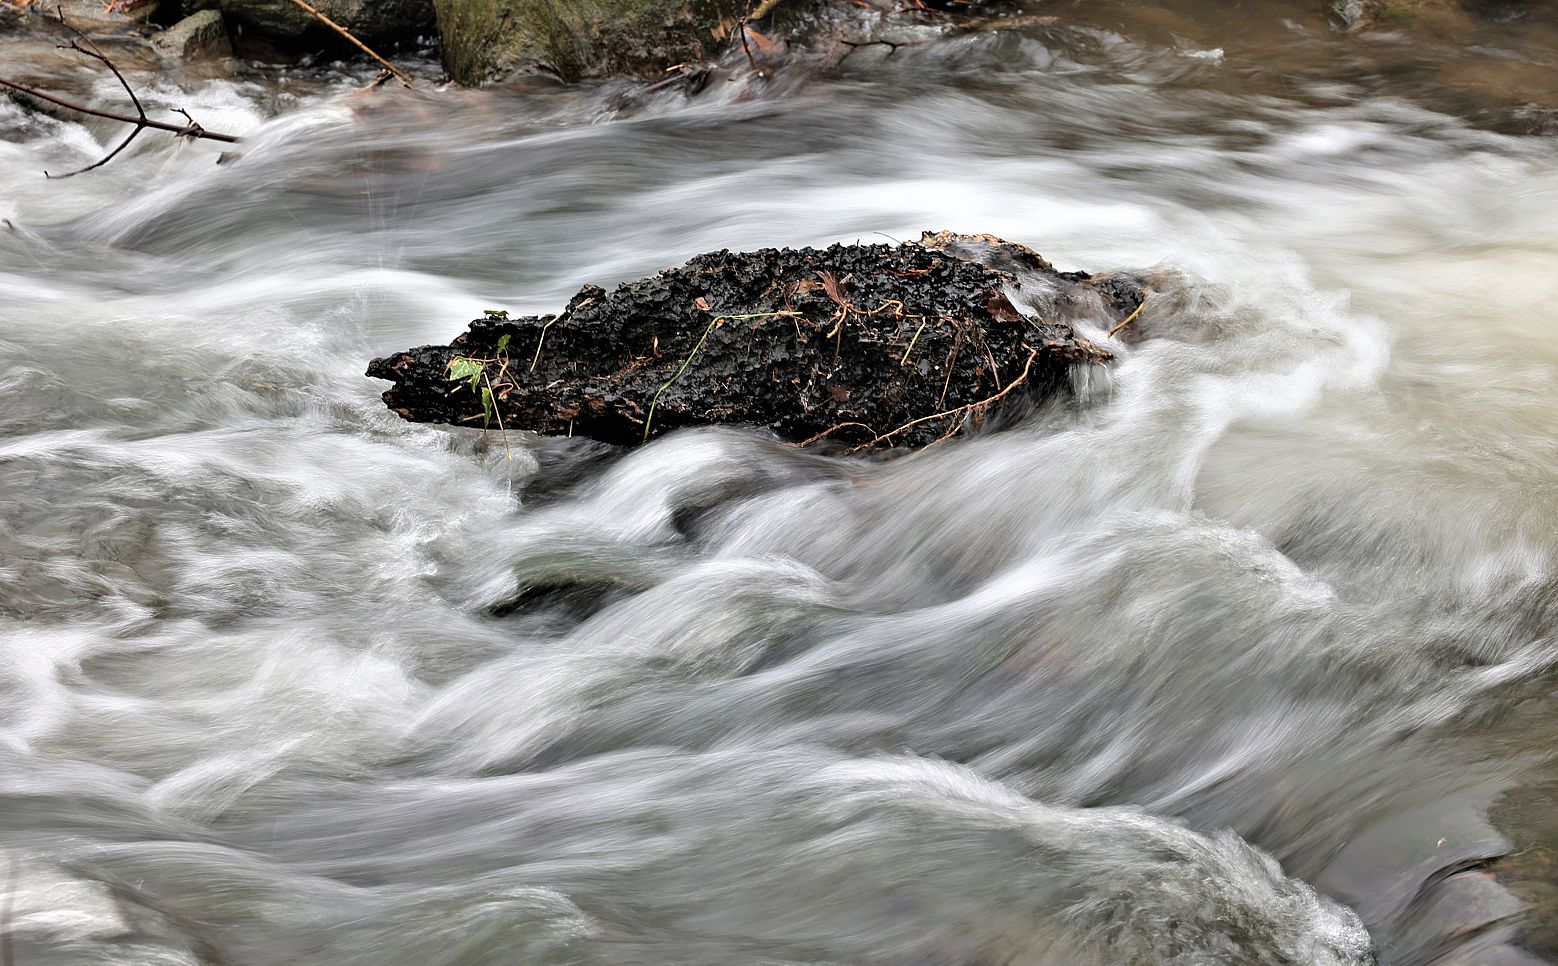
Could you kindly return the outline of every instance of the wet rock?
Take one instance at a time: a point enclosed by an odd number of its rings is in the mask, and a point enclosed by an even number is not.
[[[1469,18],[1478,17],[1499,20],[1518,18],[1523,15],[1523,4],[1509,0],[1332,0],[1329,9],[1334,19],[1348,31],[1437,21],[1450,23],[1469,22]]]
[[[106,3],[101,0],[64,0],[58,3],[44,3],[40,0],[36,0],[31,5],[8,7],[0,2],[0,11],[9,11],[23,21],[30,21],[52,32],[56,32],[55,22],[61,14],[76,28],[91,35],[134,33],[160,9],[157,0],[126,0],[122,2]]]
[[[262,38],[282,48],[340,43],[340,39],[312,14],[288,0],[185,0],[183,10],[187,15],[209,8],[218,9],[229,22],[236,24],[244,35]],[[310,5],[367,43],[411,42],[434,31],[435,17],[432,0],[309,0]]]
[[[1367,21],[1371,14],[1369,7],[1363,0],[1334,0],[1329,9],[1341,26],[1347,29],[1354,29],[1361,26]]]
[[[1045,398],[1069,389],[1073,368],[1107,363],[1112,354],[1075,333],[1072,322],[1085,318],[1105,328],[1130,318],[1146,295],[1135,278],[1058,272],[1034,251],[992,237],[927,233],[916,243],[711,253],[612,291],[586,285],[559,315],[511,319],[498,312],[476,321],[448,346],[423,346],[371,362],[367,375],[393,382],[382,398],[406,420],[518,429],[631,445],[679,427],[723,423],[757,424],[794,443],[827,440],[854,449],[922,446],[1020,417]]]
[[[1510,841],[1512,851],[1491,866],[1500,880],[1528,904],[1521,922],[1521,941],[1524,946],[1548,961],[1558,960],[1558,781],[1548,781],[1507,791],[1490,809],[1489,819]]]
[[[784,0],[776,4],[755,4],[747,0],[693,0],[686,3],[646,0],[436,0],[444,66],[456,82],[473,86],[523,72],[542,72],[569,81],[629,76],[666,82],[668,73],[699,90],[716,68],[735,73],[749,69],[759,76],[792,61],[831,64],[859,48],[880,46],[885,51],[924,42],[963,26],[973,30],[992,20],[973,17],[974,10],[1007,10],[1006,0],[957,0],[871,5],[860,0]]]
[[[732,27],[749,6],[744,0],[695,0],[684,5],[648,0],[435,0],[444,64],[454,81],[472,86],[526,68],[543,69],[567,80],[620,75],[658,75],[674,65],[700,63],[716,58],[729,40]]]
[[[224,54],[230,52],[224,21],[217,10],[207,9],[195,13],[183,19],[173,26],[154,35],[150,40],[158,53],[166,57],[183,60],[206,54]]]

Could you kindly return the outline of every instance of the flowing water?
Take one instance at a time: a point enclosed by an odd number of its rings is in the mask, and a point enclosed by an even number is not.
[[[63,182],[39,174],[87,163],[114,132],[0,108],[0,914],[10,964],[1052,964],[1367,963],[1361,922],[1390,964],[1540,962],[1541,882],[1512,880],[1494,861],[1520,835],[1491,819],[1500,797],[1550,780],[1558,635],[1558,165],[1540,105],[1451,82],[1476,70],[1399,38],[1349,39],[1266,14],[1196,32],[1098,5],[1095,14],[887,52],[864,47],[835,70],[625,104],[621,89],[353,94],[358,76],[146,82],[148,98],[247,137],[238,162],[216,166],[217,146],[145,139],[106,168]],[[1160,287],[1113,368],[1018,428],[891,461],[813,456],[741,427],[678,432],[630,454],[565,440],[408,425],[384,410],[362,368],[375,354],[452,337],[480,310],[555,311],[579,285],[632,279],[706,250],[913,237],[923,228],[992,232],[1035,247],[1066,269],[1161,271]],[[1538,68],[1547,28],[1527,20],[1476,44]],[[105,101],[113,81],[59,63],[38,69]]]

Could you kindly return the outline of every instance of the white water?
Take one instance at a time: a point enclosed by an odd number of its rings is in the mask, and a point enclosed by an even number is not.
[[[1558,590],[1558,165],[1546,140],[1492,134],[1393,97],[1294,99],[1216,89],[1222,59],[1064,27],[959,39],[777,96],[668,102],[613,120],[607,94],[315,96],[276,118],[262,88],[210,83],[180,98],[203,123],[249,136],[240,162],[214,166],[215,147],[151,142],[89,176],[46,183],[38,172],[88,163],[108,132],[0,113],[0,560],[0,845],[17,963],[979,963],[1363,963],[1353,905],[1388,963],[1535,961],[1513,944],[1519,901],[1453,869],[1503,848],[1480,808],[1539,769],[1550,749]],[[915,236],[921,228],[990,232],[1031,245],[1067,268],[1169,271],[1113,372],[1021,428],[889,463],[810,457],[741,428],[679,433],[622,457],[580,440],[494,439],[398,422],[360,371],[374,354],[449,338],[483,308],[553,311],[581,284],[635,278],[705,250]]]

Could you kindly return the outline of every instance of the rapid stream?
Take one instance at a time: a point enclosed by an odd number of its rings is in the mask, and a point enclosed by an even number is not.
[[[370,73],[320,71],[284,86],[255,75],[174,85],[140,73],[149,104],[186,107],[205,126],[245,135],[238,160],[216,165],[221,146],[147,137],[106,167],[62,182],[42,178],[99,157],[117,132],[0,105],[0,888],[11,963],[695,966],[1081,966],[1085,964],[1365,964],[1501,966],[1546,962],[1538,927],[1555,916],[1554,884],[1508,872],[1499,856],[1534,847],[1502,801],[1552,784],[1558,642],[1558,155],[1528,115],[1430,96],[1411,74],[1368,67],[1398,48],[1357,41],[1353,65],[1328,62],[1341,39],[1270,18],[1237,48],[1163,25],[1051,21],[849,57],[832,72],[629,101],[622,88],[359,93]],[[407,425],[385,409],[362,369],[374,355],[451,338],[484,309],[554,312],[584,283],[616,284],[718,249],[915,238],[922,229],[989,232],[1036,248],[1063,269],[1159,273],[1158,289],[1112,367],[1018,427],[893,460],[812,455],[740,426],[677,432],[629,453],[581,440]],[[58,69],[101,101],[116,88]]]

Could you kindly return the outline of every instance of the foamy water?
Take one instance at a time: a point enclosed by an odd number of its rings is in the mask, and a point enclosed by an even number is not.
[[[203,123],[247,135],[241,161],[216,167],[217,146],[152,141],[90,176],[46,183],[39,171],[87,163],[111,132],[0,113],[0,397],[0,848],[17,963],[814,964],[1367,963],[1365,926],[1384,963],[1535,962],[1516,942],[1521,902],[1492,881],[1451,873],[1505,847],[1481,813],[1493,795],[1536,774],[1550,750],[1558,548],[1558,168],[1547,141],[1491,133],[1395,96],[1324,100],[1229,90],[1226,58],[1064,25],[956,39],[768,98],[728,90],[619,116],[606,93],[312,95],[283,114],[259,87],[210,82],[181,96]],[[492,436],[400,423],[360,371],[375,354],[451,337],[484,308],[553,311],[580,285],[631,279],[707,250],[915,237],[922,228],[991,232],[1035,247],[1062,267],[1166,273],[1116,366],[1017,429],[887,463],[811,456],[741,427],[680,432],[626,455],[580,440]]]

